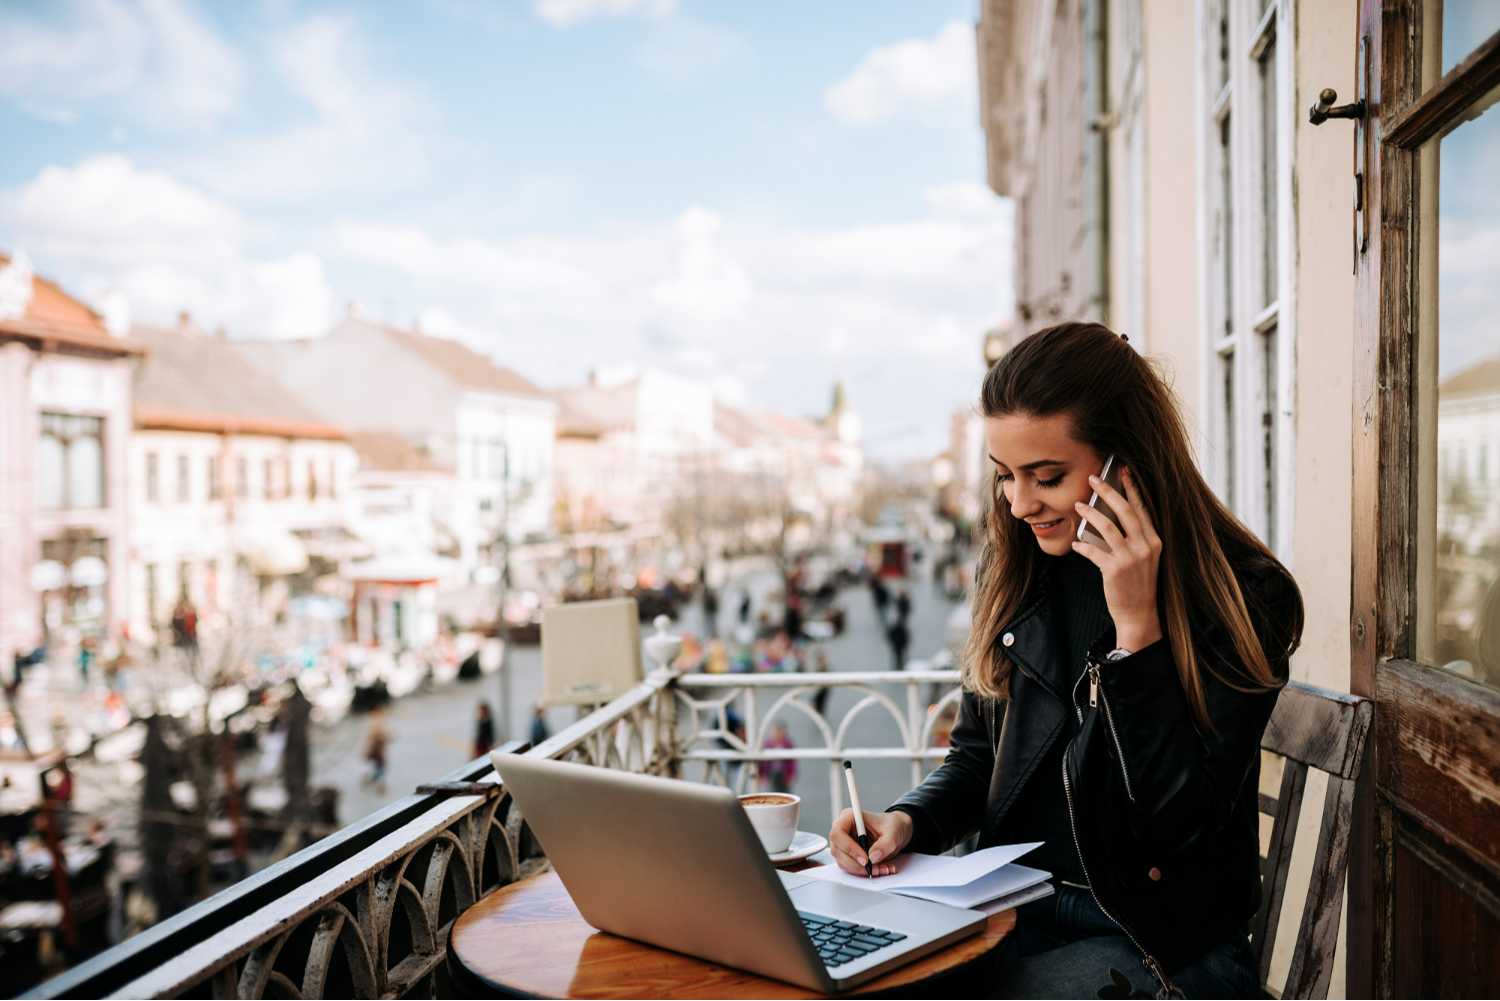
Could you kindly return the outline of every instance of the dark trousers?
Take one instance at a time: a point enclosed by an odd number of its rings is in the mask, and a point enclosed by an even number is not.
[[[1098,907],[1087,890],[1059,884],[1054,895],[1021,907],[1016,927],[996,951],[982,983],[973,984],[982,997],[1009,998],[1154,997],[1161,987],[1144,963],[1141,952]],[[1260,996],[1256,964],[1246,936],[1237,936],[1206,951],[1203,955],[1168,974],[1186,997],[1244,998]],[[1116,972],[1129,984],[1128,992],[1119,987]]]

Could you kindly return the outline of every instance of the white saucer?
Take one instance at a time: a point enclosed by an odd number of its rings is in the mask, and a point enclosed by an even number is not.
[[[786,864],[803,860],[820,851],[828,845],[827,838],[820,835],[798,830],[795,835],[790,846],[782,852],[768,854],[768,860],[774,865]]]

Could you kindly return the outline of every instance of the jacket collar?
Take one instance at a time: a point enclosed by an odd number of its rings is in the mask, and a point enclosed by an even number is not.
[[[1069,702],[1065,692],[1069,684],[1053,635],[1053,616],[1049,598],[1054,574],[1049,560],[1042,564],[1041,571],[1021,612],[1001,632],[997,640],[1014,666],[1042,688],[1064,703]]]

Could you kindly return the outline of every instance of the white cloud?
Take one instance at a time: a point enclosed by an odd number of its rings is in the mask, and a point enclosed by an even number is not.
[[[107,156],[86,160],[73,167],[50,166],[18,188],[0,192],[0,232],[35,256],[38,271],[59,278],[117,316],[123,311],[138,321],[165,323],[186,308],[205,326],[224,325],[238,333],[280,337],[313,335],[326,329],[333,316],[334,299],[320,258],[305,251],[267,258],[251,253],[252,229],[237,209],[162,172],[139,169],[123,157]]]
[[[297,22],[273,41],[270,58],[273,68],[291,92],[305,104],[308,114],[289,125],[267,132],[242,135],[196,154],[179,164],[182,171],[212,190],[243,199],[265,202],[306,200],[333,192],[392,191],[415,185],[428,176],[430,148],[440,145],[435,139],[437,109],[420,94],[372,66],[364,37],[349,17],[318,15]]]
[[[331,254],[365,271],[373,293],[401,287],[412,301],[397,318],[430,303],[421,322],[486,349],[545,385],[581,380],[588,369],[660,367],[703,380],[742,401],[796,411],[823,408],[832,379],[844,376],[869,426],[946,428],[947,413],[976,394],[981,332],[1009,313],[1010,208],[978,184],[951,184],[924,191],[925,209],[913,218],[860,226],[816,227],[778,222],[759,213],[738,215],[698,206],[655,224],[583,234],[526,235],[503,239],[437,236],[414,227],[346,220],[335,231]],[[887,452],[925,443],[910,438],[873,447]]]
[[[635,52],[635,62],[654,76],[672,83],[681,84],[700,79],[742,55],[748,49],[745,40],[737,33],[727,28],[685,17],[661,20],[651,28]]]
[[[909,39],[875,48],[866,55],[848,76],[829,87],[824,94],[824,106],[837,117],[860,125],[909,114],[953,118],[960,112],[968,122],[974,119],[969,113],[977,100],[977,77],[974,27],[965,21],[950,21],[934,37]]]
[[[159,129],[201,128],[216,124],[236,108],[243,90],[245,73],[237,53],[223,41],[189,3],[172,0],[75,0],[43,9],[45,16],[9,10],[0,13],[0,95],[15,100],[25,112],[59,124],[74,123],[82,110],[99,105]]]
[[[587,20],[602,16],[617,17],[634,14],[642,14],[654,17],[664,17],[676,9],[676,0],[534,0],[533,9],[538,16],[556,27],[567,28]]]

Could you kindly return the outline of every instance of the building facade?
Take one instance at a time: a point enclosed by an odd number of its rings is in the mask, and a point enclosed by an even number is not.
[[[0,670],[9,675],[13,655],[102,635],[122,626],[128,613],[128,538],[127,445],[130,434],[132,371],[143,352],[140,345],[109,331],[100,315],[46,279],[34,275],[25,257],[0,256]]]
[[[1355,996],[1494,989],[1500,970],[1472,963],[1458,937],[1423,931],[1446,921],[1493,929],[1500,876],[1500,740],[1500,528],[1493,509],[1496,449],[1493,249],[1500,245],[1500,203],[1492,197],[1500,51],[1500,8],[1490,4],[1396,0],[1380,3],[1238,0],[1150,3],[1143,0],[983,0],[978,31],[982,111],[991,188],[1017,200],[1015,328],[1020,336],[1063,319],[1099,319],[1161,365],[1189,419],[1201,468],[1220,497],[1295,573],[1307,619],[1292,678],[1373,698],[1377,713],[1355,815],[1346,927],[1347,990]],[[1316,811],[1304,808],[1286,901],[1299,905],[1311,875]],[[1279,939],[1270,982],[1285,974],[1292,941]],[[1311,777],[1304,802],[1322,802],[1318,776]]]
[[[149,352],[136,372],[130,461],[132,629],[142,638],[166,625],[178,600],[190,602],[207,623],[226,615],[272,619],[295,594],[313,589],[317,578],[335,574],[341,563],[367,553],[366,546],[349,531],[352,487],[358,460],[345,432],[324,422],[222,337],[199,330],[184,316],[176,328],[137,326],[133,335]]]
[[[351,316],[324,336],[298,341],[237,341],[236,345],[248,359],[274,368],[281,382],[322,419],[354,432],[400,435],[456,476],[456,499],[442,528],[459,542],[462,564],[471,571],[493,564],[502,532],[515,541],[552,531],[557,403],[529,381],[461,343]]]

